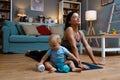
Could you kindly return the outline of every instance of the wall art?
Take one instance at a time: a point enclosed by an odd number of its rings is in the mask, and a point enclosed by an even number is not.
[[[44,0],[31,0],[31,10],[36,11],[44,11]]]

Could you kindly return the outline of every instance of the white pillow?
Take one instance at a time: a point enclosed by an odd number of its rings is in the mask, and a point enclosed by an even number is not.
[[[22,25],[22,27],[26,35],[40,35],[40,34],[37,30],[36,26],[32,25]]]
[[[63,34],[63,30],[62,26],[50,26],[49,28],[52,34],[59,34],[62,38]]]

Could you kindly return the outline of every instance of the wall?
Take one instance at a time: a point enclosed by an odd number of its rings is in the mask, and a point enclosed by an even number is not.
[[[111,5],[109,5],[102,7],[101,4],[101,0],[86,0],[88,4],[87,5],[87,9],[85,10],[96,10],[97,12],[97,20],[93,22],[93,25],[95,29],[96,33],[100,30],[107,31],[107,27],[110,13],[111,7]],[[86,22],[87,22],[86,27],[87,30],[89,26],[89,25],[87,21],[83,20]],[[84,12],[84,14],[85,14],[85,13]]]
[[[103,7],[101,5],[101,0],[82,0],[82,17],[81,15],[82,19],[82,29],[88,29],[88,25],[89,25],[87,21],[85,21],[85,11],[88,10],[92,10],[90,9],[97,10],[97,20],[93,22],[95,29],[96,33],[100,30],[102,30],[106,32],[108,27],[108,23],[111,11],[111,9],[112,5],[110,4]],[[44,12],[35,11],[31,11],[30,8],[30,0],[13,0],[13,21],[16,19],[17,15],[16,16],[18,8],[25,8],[26,12],[26,13],[28,16],[32,16],[33,18],[37,18],[37,16],[41,14],[45,16],[46,17],[58,18],[58,4],[59,0],[44,0]],[[119,0],[115,0],[115,1],[117,4],[120,3],[120,1]]]
[[[88,0],[88,10],[95,9],[93,10],[97,10],[97,19],[98,20],[94,21],[94,25],[93,25],[95,29],[95,31],[97,34],[99,30],[101,30],[105,32],[107,32],[108,25],[111,12],[112,6],[112,4],[107,5],[105,6],[101,6],[101,0]],[[111,45],[109,46],[117,46],[118,45],[117,41],[118,42],[117,38],[116,40],[112,40],[112,39],[107,43]],[[116,29],[117,27],[117,30],[120,30],[120,23],[116,23],[117,25]],[[117,4],[120,4],[120,0],[115,0],[113,1]],[[115,27],[115,25],[114,23],[111,27],[111,28]],[[120,14],[119,17],[117,16],[116,18],[119,18],[120,21]]]
[[[38,16],[42,14],[43,15],[46,17],[57,18],[58,18],[58,4],[59,0],[44,0],[44,11],[43,12],[37,11],[32,11],[30,8],[30,1],[32,0],[13,0],[13,15],[12,13],[13,17],[13,20],[14,22],[17,16],[17,12],[18,8],[25,8],[26,12],[27,15],[33,17],[33,18],[37,18]]]
[[[107,32],[108,24],[111,12],[112,6],[112,4],[109,4],[105,6],[101,6],[101,0],[88,0],[88,10],[92,10],[92,9],[97,11],[97,20],[93,22],[94,24],[94,26],[96,33],[100,30],[105,31],[103,32]],[[120,0],[115,0],[113,1],[117,4],[120,4]],[[119,27],[119,29],[120,29],[120,28]]]
[[[85,20],[85,12],[88,8],[88,0],[82,0],[81,5],[81,26],[82,24],[81,29],[86,29],[87,25],[86,26],[87,22]]]

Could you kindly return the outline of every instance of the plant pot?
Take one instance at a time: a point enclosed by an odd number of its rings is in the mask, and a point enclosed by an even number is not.
[[[116,34],[116,31],[113,31],[112,34]]]

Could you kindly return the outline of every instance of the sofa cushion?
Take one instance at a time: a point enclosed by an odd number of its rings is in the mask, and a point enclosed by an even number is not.
[[[62,38],[63,34],[63,27],[61,26],[51,26],[49,27],[52,34],[59,34]]]
[[[50,35],[51,33],[49,29],[44,25],[39,26],[37,28],[38,32],[42,35]]]
[[[4,23],[4,25],[9,27],[10,29],[10,33],[13,35],[19,34],[18,33],[17,29],[14,23],[8,20],[5,20]]]
[[[39,35],[41,34],[37,31],[36,26],[32,25],[22,25],[22,27],[26,35]]]
[[[20,35],[11,35],[10,38],[10,40],[8,41],[13,42],[24,43],[22,42],[29,43],[36,43],[40,42],[45,43],[43,42],[48,43],[49,36],[34,36]]]

